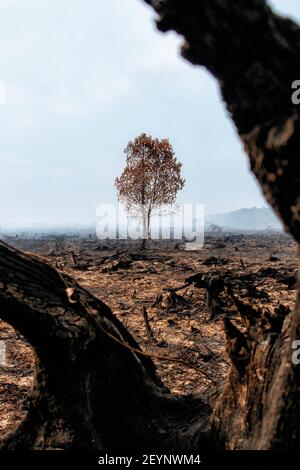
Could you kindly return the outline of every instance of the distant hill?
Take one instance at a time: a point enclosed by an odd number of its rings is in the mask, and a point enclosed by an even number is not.
[[[246,208],[227,213],[211,215],[207,215],[205,219],[206,228],[213,224],[223,228],[223,229],[242,230],[265,230],[269,229],[278,230],[282,230],[282,225],[272,209],[266,207],[260,208],[253,207],[248,209]]]

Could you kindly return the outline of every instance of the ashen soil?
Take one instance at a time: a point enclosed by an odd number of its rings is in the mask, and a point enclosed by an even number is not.
[[[73,237],[46,237],[35,239],[11,238],[4,240],[19,249],[42,256],[59,270],[75,278],[79,283],[105,302],[126,326],[145,352],[153,354],[159,376],[175,395],[208,392],[212,384],[211,378],[220,385],[226,379],[229,363],[226,353],[222,318],[229,315],[238,326],[240,321],[238,313],[233,305],[222,299],[223,305],[213,320],[207,305],[206,290],[192,285],[176,293],[181,297],[175,299],[175,304],[169,305],[166,289],[183,286],[186,278],[198,273],[228,276],[233,279],[242,279],[238,287],[238,294],[246,301],[261,309],[272,309],[280,304],[293,308],[296,295],[295,287],[297,266],[296,245],[285,234],[264,233],[260,234],[233,234],[226,236],[207,236],[204,249],[190,253],[174,242],[149,242],[147,251],[141,252],[135,243],[102,242],[92,239],[77,239]],[[29,344],[4,322],[0,322],[0,341],[6,341],[6,363],[0,367],[0,434],[10,431],[20,422],[24,413],[24,402],[33,383],[33,355]],[[153,335],[150,341],[147,335],[143,313],[145,306]],[[178,359],[182,362],[156,359],[157,355]],[[256,287],[254,294],[251,285]]]

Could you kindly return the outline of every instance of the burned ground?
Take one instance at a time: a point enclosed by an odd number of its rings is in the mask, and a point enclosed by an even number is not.
[[[152,355],[162,381],[176,394],[202,393],[207,395],[225,380],[229,365],[229,360],[225,350],[223,318],[231,318],[238,327],[242,325],[234,303],[234,297],[271,315],[275,308],[280,309],[284,315],[295,304],[297,263],[296,256],[296,245],[287,235],[271,233],[258,234],[231,234],[227,236],[207,236],[204,249],[193,252],[185,251],[182,246],[175,243],[149,243],[147,251],[140,251],[135,243],[109,243],[86,239],[47,237],[36,239],[8,239],[9,243],[19,249],[35,254],[73,278],[107,304],[137,340],[144,352]],[[7,345],[7,363],[0,368],[0,433],[11,430],[22,417],[25,410],[25,399],[32,384],[33,357],[30,347],[25,340],[17,335],[11,327],[2,322],[0,326],[0,340],[5,340]]]

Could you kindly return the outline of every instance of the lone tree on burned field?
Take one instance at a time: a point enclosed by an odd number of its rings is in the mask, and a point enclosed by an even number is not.
[[[142,248],[144,248],[149,234],[150,222],[154,210],[166,205],[170,206],[175,203],[177,192],[184,187],[185,182],[181,177],[181,170],[182,164],[178,162],[171,144],[168,139],[159,140],[144,133],[129,142],[125,150],[126,158],[126,166],[120,177],[116,178],[115,185],[118,192],[119,199],[124,202],[129,213],[141,220],[142,224]]]

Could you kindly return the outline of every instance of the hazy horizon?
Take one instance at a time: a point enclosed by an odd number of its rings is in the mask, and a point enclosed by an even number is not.
[[[97,224],[97,220],[92,220],[88,222],[68,222],[58,223],[52,222],[38,223],[40,222],[26,224],[14,222],[6,223],[0,223],[0,232],[4,233],[9,230],[16,231],[26,230],[33,231],[35,230],[40,231],[43,233],[48,233],[47,230],[52,230],[57,229],[62,231],[65,230],[74,230],[78,229],[85,230],[94,230]],[[204,215],[205,225],[213,223],[209,220],[214,217],[221,216],[234,215],[245,211],[269,209],[270,212],[275,214],[272,208],[265,204],[260,207],[255,206],[246,208],[247,207],[240,208],[233,211],[224,212],[212,214],[213,213],[206,213],[204,208]],[[166,219],[168,216],[166,214]]]
[[[178,158],[182,163],[186,187],[179,193],[178,202],[205,204],[207,214],[224,213],[247,207],[263,207],[267,205],[248,167],[248,161],[222,103],[215,80],[201,68],[195,68],[179,57],[180,38],[174,34],[162,35],[155,30],[153,11],[140,0],[74,0],[37,1],[0,0],[0,51],[1,65],[0,80],[6,84],[7,104],[0,104],[0,144],[1,152],[0,225],[17,224],[24,226],[40,224],[61,225],[93,223],[99,203],[116,203],[116,192],[113,185],[115,177],[119,175],[125,163],[124,149],[128,142],[142,132],[161,138],[168,137]],[[273,0],[272,4],[280,10],[300,20],[300,4],[293,0]]]

